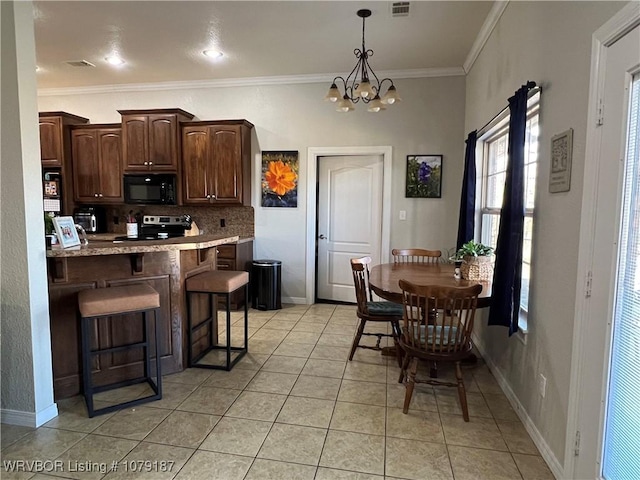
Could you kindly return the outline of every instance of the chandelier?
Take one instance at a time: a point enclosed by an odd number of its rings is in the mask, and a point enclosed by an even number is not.
[[[379,80],[377,76],[369,64],[369,59],[375,53],[370,49],[365,48],[365,19],[371,15],[371,10],[363,9],[357,11],[357,15],[362,19],[362,49],[355,48],[354,53],[357,59],[357,63],[346,79],[341,76],[335,77],[324,100],[337,103],[337,112],[348,112],[355,109],[355,104],[362,100],[368,107],[368,112],[378,112],[386,109],[385,105],[390,105],[401,100],[391,79],[387,78]],[[382,87],[385,82],[391,83],[385,94],[380,98]],[[340,80],[344,94],[341,92],[337,85]]]

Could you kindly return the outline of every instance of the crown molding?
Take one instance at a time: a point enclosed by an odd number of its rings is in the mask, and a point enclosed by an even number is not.
[[[78,87],[44,88],[38,89],[37,96],[55,96],[114,93],[149,91],[157,91],[187,89],[214,88],[253,86],[284,85],[318,83],[330,83],[336,76],[345,75],[343,73],[335,74],[317,74],[239,78],[204,80],[125,84],[102,85]],[[384,71],[377,74],[381,78],[405,79],[416,78],[459,76],[464,76],[466,71],[461,67],[452,67],[448,68],[431,68],[407,70]]]
[[[496,1],[493,5],[471,48],[463,66],[465,74],[469,72],[489,38],[507,6],[510,0],[505,1]]]

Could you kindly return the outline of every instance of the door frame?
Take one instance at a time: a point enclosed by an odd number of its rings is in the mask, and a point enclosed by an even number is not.
[[[380,259],[388,261],[390,253],[391,194],[392,146],[356,146],[354,147],[309,147],[307,155],[307,190],[306,239],[306,304],[313,304],[315,300],[316,284],[316,248],[317,226],[317,174],[318,158],[324,156],[336,156],[379,155],[383,156],[382,228]]]
[[[576,297],[571,362],[569,400],[564,463],[564,478],[574,478],[577,457],[574,451],[580,447],[579,428],[579,417],[582,398],[582,369],[583,360],[589,353],[590,347],[587,343],[591,319],[589,313],[589,300],[591,285],[591,272],[594,255],[594,230],[596,226],[596,214],[600,156],[601,130],[598,126],[601,113],[605,73],[607,48],[634,28],[640,23],[640,4],[633,1],[624,7],[592,35],[592,46],[586,139],[583,189],[576,284]],[[603,416],[604,412],[602,406],[600,417],[598,445],[602,447]],[[608,366],[610,349],[606,347],[606,356],[602,360],[603,372]],[[606,393],[606,375],[602,383],[602,396]],[[611,344],[610,334],[601,341]]]

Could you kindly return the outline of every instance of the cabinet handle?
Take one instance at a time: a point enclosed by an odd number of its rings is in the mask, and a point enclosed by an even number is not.
[[[208,194],[206,196],[207,199],[210,199],[211,196]]]
[[[148,162],[148,163],[150,166],[153,165],[153,162]]]
[[[98,197],[98,193],[94,193],[94,197]]]
[[[146,161],[145,160],[144,165],[148,165],[149,162]]]
[[[211,198],[215,199],[216,197],[215,193],[214,195],[211,195]]]
[[[99,197],[103,197],[103,194],[101,193],[100,192]]]

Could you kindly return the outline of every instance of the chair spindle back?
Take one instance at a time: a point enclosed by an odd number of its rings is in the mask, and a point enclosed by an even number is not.
[[[392,249],[392,255],[395,263],[438,263],[442,255],[441,250],[434,250],[420,249],[414,248],[416,249]]]
[[[366,303],[372,300],[371,288],[369,284],[369,264],[372,262],[371,257],[365,256],[366,257],[354,258],[350,260],[354,282],[358,310],[364,313],[368,312],[367,311]]]
[[[478,296],[482,290],[482,285],[478,284],[467,287],[425,286],[417,285],[401,279],[398,283],[403,291],[404,317],[404,327],[403,332],[404,342],[412,348],[432,354],[441,355],[461,353],[468,351],[471,347],[471,335],[473,328]],[[434,325],[425,325],[425,318],[429,318],[429,313],[434,311],[438,312]]]

